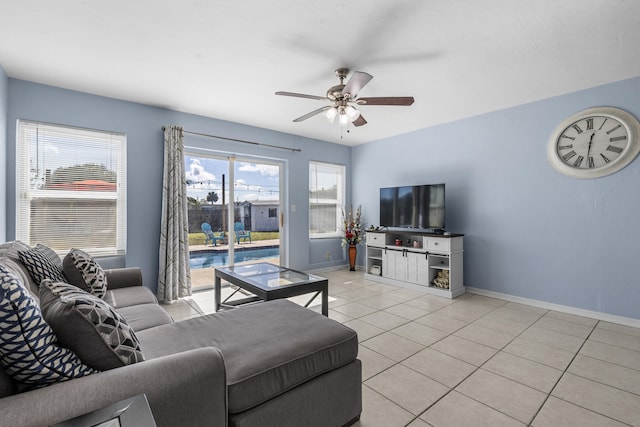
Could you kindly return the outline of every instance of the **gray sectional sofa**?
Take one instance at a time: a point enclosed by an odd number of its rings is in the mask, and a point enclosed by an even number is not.
[[[2,369],[0,373],[0,426],[47,426],[84,414],[139,394],[145,393],[158,426],[338,426],[354,424],[361,412],[361,362],[357,359],[358,341],[354,331],[313,311],[284,300],[262,303],[177,322],[173,321],[142,282],[141,271],[136,268],[105,270],[108,288],[102,299],[124,318],[137,337],[144,360],[38,388],[26,390]],[[17,241],[0,244],[0,267],[15,274],[38,300],[41,291],[16,254],[27,246]]]

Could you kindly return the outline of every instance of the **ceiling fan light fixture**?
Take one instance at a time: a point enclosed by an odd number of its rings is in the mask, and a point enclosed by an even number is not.
[[[356,119],[360,116],[360,112],[355,108],[352,106],[350,105],[345,108],[345,112],[348,117],[350,121],[352,121]]]
[[[333,123],[335,119],[335,118],[338,114],[337,108],[335,107],[334,107],[327,109],[327,111],[325,113],[326,118],[328,119],[330,123]]]
[[[349,120],[349,116],[346,111],[345,107],[340,107],[339,110],[339,121],[340,125],[344,125],[348,124]]]

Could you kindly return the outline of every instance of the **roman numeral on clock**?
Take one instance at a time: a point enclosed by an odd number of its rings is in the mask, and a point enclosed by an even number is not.
[[[595,166],[594,158],[591,156],[589,156],[588,159],[588,167],[590,168],[594,168]]]
[[[572,125],[572,127],[576,130],[578,134],[580,134],[584,131],[576,124]]]
[[[565,162],[569,160],[573,157],[577,155],[577,153],[573,150],[562,156],[562,157]]]
[[[574,167],[580,167],[584,159],[584,156],[578,156],[578,157],[574,163],[573,164]]]
[[[605,154],[600,153],[600,155],[606,164],[610,163],[611,160],[604,155]]]
[[[623,125],[619,124],[605,133],[609,134],[620,128]]]
[[[627,138],[626,134],[625,136],[619,136],[610,138],[610,142],[623,141],[627,139]]]
[[[586,121],[586,130],[593,130],[594,119],[592,118],[587,118]]]
[[[614,152],[619,154],[620,153],[623,151],[623,148],[617,147],[610,145],[605,149],[608,151]]]
[[[605,118],[598,130],[601,130],[604,125],[608,119],[609,118]]]
[[[563,150],[573,148],[573,144],[569,144],[567,145],[559,146],[558,148],[559,150]]]

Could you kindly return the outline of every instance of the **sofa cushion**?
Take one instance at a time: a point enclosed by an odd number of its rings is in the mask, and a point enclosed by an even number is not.
[[[39,287],[33,280],[30,275],[19,261],[16,261],[11,258],[0,256],[0,266],[4,267],[10,273],[17,278],[20,283],[29,291],[31,296],[39,303]]]
[[[65,257],[63,261],[63,271],[67,281],[102,299],[106,293],[107,287],[107,279],[103,269],[89,254],[79,249],[73,248],[69,252]]]
[[[18,279],[4,268],[0,266],[0,322],[2,329],[0,336],[0,361],[6,372],[15,380],[23,385],[25,389],[37,388],[58,382],[80,377],[91,374],[94,370],[84,365],[78,357],[70,350],[58,345],[56,335],[48,324],[44,320],[38,305]]]
[[[57,334],[61,344],[75,352],[85,364],[99,370],[107,370],[144,360],[140,345],[135,333],[129,326],[123,317],[101,299],[70,284],[45,280],[41,285],[40,289],[41,307],[45,319]]]
[[[18,253],[21,261],[35,282],[39,285],[45,279],[50,279],[56,281],[64,281],[65,279],[62,270],[56,265],[47,259],[47,256],[43,255],[40,250],[33,248],[25,251],[19,251]]]
[[[238,413],[258,405],[324,373],[355,360],[358,349],[357,334],[348,327],[308,309],[286,300],[276,300],[190,319],[141,331],[138,335],[145,350],[145,356],[150,359],[191,349],[207,346],[217,347],[223,353],[227,376],[229,413]]]
[[[18,251],[26,251],[30,249],[30,247],[24,243],[16,240],[0,244],[0,257],[6,257],[17,263],[20,267],[24,274],[28,279],[29,289],[32,290],[32,296],[34,290],[36,295],[38,294],[39,282],[35,282],[26,268],[22,263],[19,256]],[[22,282],[26,284],[28,282]]]
[[[111,306],[117,309],[125,307],[143,304],[157,304],[158,302],[155,296],[148,288],[141,286],[132,286],[128,287],[119,288],[107,291],[103,299],[106,302]]]
[[[159,304],[155,303],[153,304],[141,304],[119,308],[116,310],[126,321],[130,327],[138,333],[143,330],[165,324],[173,323],[173,319],[169,315]]]

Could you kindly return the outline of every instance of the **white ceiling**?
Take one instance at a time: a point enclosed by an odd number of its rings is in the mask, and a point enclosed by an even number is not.
[[[640,75],[640,0],[254,0],[234,1],[206,0],[3,0],[0,9],[0,63],[10,77],[227,120],[348,145],[355,145],[467,117]],[[278,90],[321,95],[338,82],[333,70],[340,67],[369,72],[375,78],[360,92],[360,96],[414,96],[416,100],[412,107],[364,106],[360,110],[369,123],[342,135],[338,123],[331,125],[321,114],[298,124],[291,120],[324,105],[323,101],[275,96]]]

